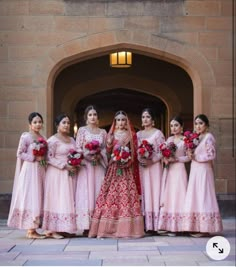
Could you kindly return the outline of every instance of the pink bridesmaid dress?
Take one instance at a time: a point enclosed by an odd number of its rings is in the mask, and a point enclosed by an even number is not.
[[[35,156],[33,154],[33,147],[34,137],[28,132],[26,132],[21,135],[17,152],[17,159],[14,182],[12,197],[9,215],[7,225],[11,227],[22,229],[35,229],[40,227],[42,222],[43,210],[43,189],[45,177],[45,168],[40,165],[38,161],[34,161]]]
[[[48,230],[54,232],[59,232],[76,233],[77,231],[76,223],[75,204],[75,195],[74,197],[75,189],[75,180],[77,176],[70,176],[68,170],[64,169],[67,164],[67,156],[70,150],[75,148],[75,142],[72,137],[69,143],[67,143],[62,141],[55,136],[53,136],[48,139],[48,165],[46,173],[45,184],[44,212],[43,225],[42,229]]]
[[[183,139],[176,143],[177,149],[175,153],[175,157],[177,160],[177,162],[169,163],[168,168],[164,169],[162,180],[162,185],[160,215],[158,227],[160,230],[164,230],[172,232],[178,232],[182,231],[183,210],[183,206],[185,202],[185,199],[187,187],[187,172],[185,166],[185,162],[191,161],[186,154],[186,152]],[[174,136],[172,136],[167,139],[167,142],[174,142]]]
[[[152,164],[144,167],[140,166],[139,170],[140,170],[141,185],[142,193],[142,206],[143,214],[145,218],[145,230],[158,231],[159,210],[160,204],[161,180],[163,170],[162,169],[161,160],[162,156],[159,152],[159,148],[160,144],[164,142],[165,140],[163,133],[157,129],[152,135],[148,136],[144,136],[143,131],[139,131],[137,134],[138,140],[138,145],[141,145],[142,140],[146,140],[153,145],[154,150],[153,159],[152,157],[153,162]]]
[[[215,233],[223,231],[222,221],[216,197],[214,180],[213,165],[213,161],[216,157],[215,138],[211,133],[207,133],[200,142],[200,143],[195,150],[194,155],[196,159],[192,160],[189,181],[185,200],[184,205],[184,210],[183,231],[195,232],[208,233]]]
[[[88,128],[85,126],[79,128],[77,135],[76,142],[76,146],[78,151],[85,151],[85,145],[90,142],[94,140],[98,141],[100,145],[101,149],[100,156],[100,160],[95,166],[89,161],[85,159],[83,160],[84,166],[80,167],[78,174],[76,192],[76,205],[77,225],[78,231],[84,230],[88,230],[90,226],[90,222],[95,208],[97,198],[101,188],[105,175],[107,163],[107,158],[105,146],[105,142],[107,134],[104,129],[100,129],[99,133],[95,134],[90,132]]]

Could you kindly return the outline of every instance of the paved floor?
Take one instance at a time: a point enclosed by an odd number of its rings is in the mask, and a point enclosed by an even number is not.
[[[214,260],[209,257],[206,252],[206,244],[210,237],[200,238],[195,238],[185,235],[175,237],[161,236],[157,235],[153,236],[148,235],[140,239],[102,239],[86,238],[81,236],[74,238],[70,238],[58,240],[53,239],[35,240],[30,240],[25,238],[25,231],[10,229],[6,225],[6,220],[0,220],[0,266],[11,266],[15,265],[20,266],[83,266],[148,266],[206,266],[235,266],[235,218],[227,218],[223,220],[224,228],[222,235],[229,241],[231,248],[229,255],[223,260]]]

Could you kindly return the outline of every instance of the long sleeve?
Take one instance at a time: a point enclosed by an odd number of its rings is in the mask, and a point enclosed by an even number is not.
[[[35,158],[31,149],[30,148],[30,142],[27,138],[29,134],[27,133],[23,133],[20,138],[20,139],[17,152],[17,157],[24,161],[26,161],[33,162]]]
[[[49,139],[48,142],[48,164],[49,164],[59,169],[63,169],[66,165],[67,164],[66,160],[58,159],[56,157],[57,142],[51,139]]]
[[[159,147],[161,143],[165,142],[165,138],[163,134],[160,130],[156,130],[158,131],[157,135],[155,139],[154,146],[154,151],[152,160],[153,162],[157,162],[161,160],[162,159],[162,155],[160,151],[160,148]]]
[[[84,132],[83,127],[80,127],[77,133],[76,140],[76,148],[78,152],[82,152],[83,151],[84,139]]]
[[[195,156],[195,160],[199,162],[207,162],[215,159],[216,155],[216,148],[215,139],[212,134],[208,134],[206,137],[205,143],[203,144],[205,149],[203,150],[199,151],[203,153],[197,153],[197,150]]]
[[[181,153],[182,154],[178,156],[178,154],[176,157],[177,161],[183,163],[189,162],[190,160],[191,159],[187,156],[186,152],[187,152],[184,146],[184,142],[182,140],[183,144],[182,144],[180,149],[182,150]]]

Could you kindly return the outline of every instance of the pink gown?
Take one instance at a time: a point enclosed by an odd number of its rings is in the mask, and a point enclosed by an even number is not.
[[[94,134],[89,131],[86,126],[84,127],[80,127],[77,134],[76,142],[76,146],[78,151],[85,151],[85,147],[86,143],[96,140],[100,142],[99,143],[101,148],[100,156],[101,156],[100,162],[93,166],[91,162],[85,159],[83,160],[84,166],[79,169],[77,181],[76,194],[76,201],[75,199],[76,207],[77,225],[78,231],[84,230],[88,230],[90,227],[91,216],[93,215],[97,197],[100,191],[103,180],[105,175],[107,163],[107,158],[105,146],[105,142],[107,134],[104,129],[100,129],[99,134]]]
[[[70,143],[63,142],[55,136],[51,136],[48,140],[48,165],[46,173],[45,184],[44,212],[43,223],[43,229],[55,232],[77,233],[75,209],[74,189],[76,176],[69,176],[69,172],[64,168],[67,163],[67,156],[70,149],[75,149],[75,142],[72,137]]]
[[[147,137],[144,136],[143,131],[139,131],[137,134],[138,140],[138,145],[140,145],[143,140],[147,140],[151,145],[152,143],[154,148],[155,154],[154,152],[153,159],[154,163],[146,167],[140,166],[140,171],[142,194],[142,204],[143,214],[145,217],[145,230],[148,231],[148,230],[157,231],[158,230],[159,210],[160,204],[161,182],[162,172],[163,174],[162,166],[160,161],[162,157],[159,151],[159,145],[165,141],[164,135],[161,131],[157,129],[153,134]]]
[[[17,159],[14,182],[12,197],[9,215],[7,225],[11,227],[22,229],[35,229],[40,227],[42,222],[43,210],[43,190],[45,175],[45,167],[41,166],[38,161],[34,161],[33,148],[32,143],[33,145],[34,139],[30,133],[26,132],[21,135],[17,152]]]
[[[96,203],[96,207],[93,215],[89,233],[89,237],[104,237],[121,238],[125,237],[134,238],[138,238],[144,236],[144,231],[143,218],[140,204],[138,191],[136,185],[132,166],[122,169],[122,174],[117,174],[118,168],[116,162],[111,162],[109,166]],[[123,144],[122,140],[126,139],[126,136],[121,135],[114,133],[114,137],[113,144]]]
[[[223,231],[222,221],[216,197],[212,161],[216,158],[215,139],[211,133],[207,133],[198,146],[195,150],[194,155],[196,160],[192,160],[189,180],[184,206],[183,231],[197,232],[208,233],[214,233]]]
[[[168,168],[165,168],[163,173],[162,182],[161,202],[160,215],[158,227],[160,230],[164,230],[174,232],[178,232],[182,231],[183,209],[183,205],[185,201],[186,192],[187,188],[187,172],[185,166],[185,162],[189,161],[188,155],[187,157],[183,139],[176,144],[177,148],[175,153],[175,157],[178,161],[177,162],[169,163]],[[167,139],[167,142],[174,142],[174,136],[172,136]]]

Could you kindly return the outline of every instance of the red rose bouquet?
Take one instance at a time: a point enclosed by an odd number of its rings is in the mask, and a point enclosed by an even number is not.
[[[93,141],[87,143],[86,145],[85,143],[85,155],[89,155],[92,156],[100,154],[101,150],[100,144],[99,141],[95,140],[91,140]],[[97,165],[97,160],[92,160],[92,165],[95,166]]]
[[[116,145],[114,148],[113,153],[111,155],[112,160],[117,163],[118,167],[117,171],[117,175],[122,175],[123,173],[122,168],[119,168],[119,166],[123,166],[128,163],[131,159],[131,155],[130,150],[128,146],[120,146]]]
[[[174,157],[175,152],[177,148],[174,142],[166,142],[162,143],[159,147],[161,152],[163,156],[163,157],[168,159],[172,157]],[[166,163],[164,167],[168,168],[168,164],[167,166]]]
[[[33,155],[36,156],[44,157],[45,158],[39,161],[39,162],[41,166],[46,166],[47,164],[46,160],[45,159],[46,154],[48,149],[47,141],[44,139],[40,137],[40,138],[37,139],[39,140],[34,140],[33,145]]]
[[[151,159],[153,152],[153,145],[151,144],[146,140],[142,140],[142,141],[139,147],[138,148],[138,154],[141,158],[150,159]]]
[[[199,136],[200,135],[195,132],[187,131],[185,131],[184,134],[183,140],[185,144],[185,146],[187,149],[194,150],[198,145],[200,141]]]
[[[79,167],[83,164],[82,163],[83,158],[84,158],[82,153],[78,152],[75,150],[71,149],[69,152],[68,156],[67,154],[67,160],[68,158],[67,162],[70,166]],[[73,176],[76,174],[72,171],[69,171],[69,176]]]

